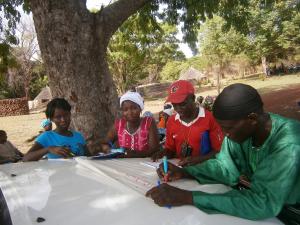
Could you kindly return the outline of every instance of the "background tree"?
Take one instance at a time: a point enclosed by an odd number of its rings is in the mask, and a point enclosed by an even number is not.
[[[296,29],[297,23],[297,16],[299,13],[299,1],[291,0],[269,1],[251,0],[249,8],[249,17],[248,22],[249,32],[248,36],[249,40],[249,44],[247,50],[247,54],[252,60],[261,61],[264,74],[267,74],[268,65],[270,61],[274,61],[279,58],[286,58],[291,52],[292,45],[298,43],[290,39],[287,35],[293,33],[298,30],[299,32],[299,25]]]
[[[130,87],[137,84],[142,80],[148,79],[147,82],[152,82],[158,80],[158,75],[162,68],[168,61],[176,59],[184,59],[184,56],[182,52],[178,50],[178,41],[175,36],[177,32],[176,27],[165,24],[154,22],[156,21],[150,21],[141,23],[140,14],[138,13],[127,20],[112,37],[108,49],[108,63],[116,85],[119,92],[122,93]]]
[[[25,98],[30,99],[30,84],[33,78],[33,68],[42,62],[38,60],[40,55],[35,29],[33,23],[28,16],[24,18],[19,24],[17,28],[19,40],[18,45],[14,47],[12,53],[16,59],[18,64],[18,68],[16,70],[16,74],[19,78],[22,83],[24,88]]]
[[[68,0],[64,1],[56,0],[28,0],[32,11],[39,44],[49,79],[49,84],[54,96],[65,97],[73,105],[73,113],[72,124],[74,128],[83,132],[86,137],[100,138],[111,124],[117,107],[116,100],[116,90],[109,72],[106,54],[108,44],[110,39],[115,32],[128,18],[139,10],[143,9],[141,12],[144,18],[155,20],[159,18],[173,24],[183,21],[184,40],[189,42],[191,46],[195,46],[192,41],[197,40],[197,30],[206,16],[210,17],[217,12],[226,19],[228,25],[238,25],[240,30],[246,28],[247,11],[248,1],[244,0],[240,1],[232,0],[233,1],[210,0],[199,1],[181,0],[118,0],[104,7],[97,13],[90,13],[86,8],[86,0]],[[162,14],[158,12],[159,4],[166,4]],[[22,2],[14,2],[14,8]]]
[[[295,61],[299,61],[300,59],[300,12],[295,10],[292,17],[290,21],[284,21],[283,23],[283,27],[282,32],[279,37],[278,40],[280,46],[284,49],[288,56],[289,56]]]
[[[12,50],[11,45],[15,45],[18,44],[18,39],[16,38],[16,34],[15,30],[17,26],[17,24],[20,20],[21,16],[20,12],[17,10],[17,6],[22,4],[24,10],[27,10],[28,6],[27,4],[23,4],[23,0],[2,0],[0,3],[0,11],[1,15],[0,20],[0,75],[6,73],[9,67],[16,67],[16,61],[12,54]]]
[[[211,66],[212,66],[211,62],[207,58],[200,55],[196,55],[196,56],[189,58],[185,60],[177,61],[179,60],[170,61],[164,66],[160,74],[160,79],[166,81],[173,81],[179,79],[181,73],[188,69],[192,67],[200,71],[208,71]]]
[[[224,69],[234,57],[234,56],[242,53],[246,43],[246,40],[244,36],[236,31],[234,28],[230,28],[228,31],[224,31],[225,20],[220,17],[216,16],[208,21],[201,27],[200,32],[199,38],[200,54],[208,59],[214,64],[219,65],[219,72],[217,75],[217,83],[218,93],[220,93],[220,77],[224,79]]]

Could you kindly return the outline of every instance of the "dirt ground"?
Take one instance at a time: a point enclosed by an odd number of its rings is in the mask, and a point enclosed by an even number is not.
[[[297,102],[300,102],[300,74],[296,75],[280,76],[269,78],[263,81],[252,78],[245,80],[236,80],[230,83],[246,83],[258,89],[261,94],[267,111],[274,112],[295,119],[300,120],[300,107]],[[35,113],[29,115],[6,117],[0,117],[0,129],[4,130],[7,132],[9,140],[24,153],[28,151],[28,150],[32,144],[25,141],[38,133],[41,129],[39,124],[44,117],[44,113]],[[162,110],[164,102],[164,98],[152,101],[145,101],[145,110],[156,113]],[[211,95],[217,95],[217,90],[215,89],[208,91],[202,93],[200,88],[196,95],[200,95],[204,96]]]
[[[267,90],[267,93],[262,92],[263,103],[264,101],[265,108],[267,111],[277,113],[279,114],[287,117],[296,119],[300,121],[300,84],[296,85],[290,85],[280,89],[273,89],[271,88]]]

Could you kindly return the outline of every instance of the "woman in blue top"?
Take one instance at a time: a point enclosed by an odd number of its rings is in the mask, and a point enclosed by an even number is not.
[[[69,127],[71,119],[71,106],[65,99],[61,98],[55,98],[47,104],[46,112],[46,117],[50,119],[56,126],[56,129],[42,133],[41,135],[37,137],[34,144],[28,152],[23,158],[23,161],[35,161],[40,159],[46,154],[48,159],[59,158],[66,158],[75,156],[79,156],[88,155],[89,153],[87,149],[85,140],[81,134],[81,133],[74,131],[70,131]]]

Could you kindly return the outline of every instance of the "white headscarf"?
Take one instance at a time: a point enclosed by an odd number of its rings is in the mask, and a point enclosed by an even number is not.
[[[121,95],[120,102],[120,108],[123,102],[128,100],[133,102],[140,106],[141,110],[145,109],[144,108],[144,101],[140,94],[137,92],[132,92],[130,91],[126,92],[122,97]]]
[[[173,109],[171,108],[167,108],[169,109],[164,109],[163,112],[170,116],[173,114]]]

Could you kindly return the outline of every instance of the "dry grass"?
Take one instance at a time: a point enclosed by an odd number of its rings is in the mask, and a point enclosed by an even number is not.
[[[33,143],[27,143],[26,140],[37,134],[41,130],[40,125],[41,120],[44,118],[44,113],[37,113],[28,115],[7,117],[0,117],[0,129],[5,130],[8,135],[8,139],[23,152],[26,153],[32,144]],[[234,83],[238,82],[242,83],[246,83],[258,89],[263,89],[269,91],[269,90],[280,89],[292,84],[300,84],[300,74],[296,75],[290,75],[273,77],[269,78],[264,81],[254,79],[242,80],[235,80]],[[162,108],[164,103],[164,99],[161,99],[153,101],[145,101],[145,110],[150,111],[155,113],[160,111]],[[217,90],[212,90],[210,91],[202,92],[198,92],[197,95],[204,95],[202,96],[211,95],[217,95]]]

